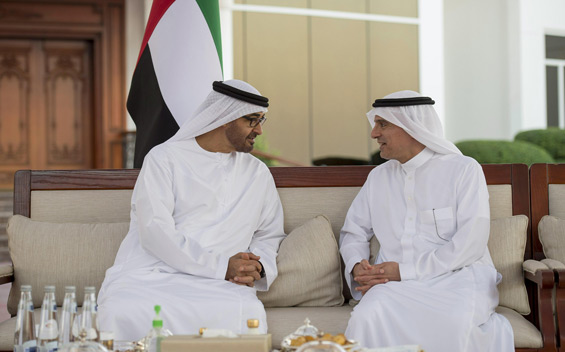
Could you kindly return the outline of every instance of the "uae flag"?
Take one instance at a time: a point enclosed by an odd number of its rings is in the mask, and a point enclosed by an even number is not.
[[[145,156],[151,148],[169,139],[187,119],[191,118],[194,111],[205,98],[211,89],[213,80],[223,80],[222,67],[221,38],[218,0],[154,0],[142,44],[137,64],[133,76],[127,102],[127,108],[136,125],[136,138],[134,167],[141,167]]]

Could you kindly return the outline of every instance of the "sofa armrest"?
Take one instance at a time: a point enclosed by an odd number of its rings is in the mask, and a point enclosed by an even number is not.
[[[544,263],[539,261],[533,260],[526,260],[523,264],[524,275],[526,279],[531,281],[537,284],[538,288],[545,289],[552,289],[555,283],[553,271]]]
[[[556,334],[557,330],[553,314],[552,292],[556,282],[554,272],[545,263],[534,260],[526,260],[523,264],[523,270],[525,279],[535,283],[537,287],[537,316],[539,324],[539,329],[542,334],[544,351],[552,351],[556,350],[557,342],[557,338]]]
[[[2,264],[4,265],[0,265],[0,284],[3,284],[12,282],[14,278],[13,275],[14,274],[13,270],[13,266],[10,264]]]
[[[565,264],[560,261],[552,259],[543,259],[542,262],[555,272],[555,279],[557,288],[555,292],[555,301],[554,306],[558,324],[561,327],[565,326]],[[565,341],[565,329],[559,329],[560,341]]]

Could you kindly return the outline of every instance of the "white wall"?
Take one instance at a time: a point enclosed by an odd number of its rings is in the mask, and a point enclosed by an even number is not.
[[[137,61],[144,32],[146,21],[147,20],[151,4],[151,1],[130,0],[126,0],[125,23],[126,30],[125,39],[126,44],[125,53],[125,68],[126,98],[129,91],[132,77]],[[128,112],[126,128],[129,131],[135,130],[135,125]]]
[[[445,109],[446,113],[445,122],[446,137],[455,142],[468,139],[509,139],[513,137],[509,115],[509,85],[510,67],[509,63],[512,59],[509,54],[511,39],[509,33],[512,25],[509,19],[509,8],[515,0],[444,0],[444,17]]]
[[[522,82],[520,93],[522,115],[521,120],[521,130],[547,127],[546,111],[545,58],[545,34],[565,36],[565,0],[520,0],[520,10],[522,14],[522,19],[520,29],[520,53],[522,60],[520,67]]]

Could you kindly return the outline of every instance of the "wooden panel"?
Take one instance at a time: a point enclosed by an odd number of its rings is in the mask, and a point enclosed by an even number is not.
[[[240,77],[256,87],[259,91],[270,99],[269,110],[267,114],[268,122],[263,126],[264,136],[259,138],[265,138],[271,150],[283,157],[306,164],[310,164],[310,142],[308,62],[308,40],[307,31],[308,21],[307,17],[269,14],[246,13],[245,37],[246,45],[244,69],[246,77]]]
[[[307,8],[308,6],[307,1],[303,0],[236,0],[233,2],[237,3],[253,5],[274,6],[286,7]]]
[[[28,106],[30,97],[30,70],[29,72],[31,49],[29,43],[25,43],[6,40],[0,40],[0,165],[26,165],[29,161],[29,133],[30,119]]]
[[[22,215],[28,217],[30,216],[31,196],[31,170],[21,170],[16,173],[14,179],[14,199],[13,214],[18,215]]]
[[[277,187],[349,187],[362,186],[371,170],[375,167],[373,166],[337,166],[333,167],[280,167],[270,168],[274,178]]]
[[[418,0],[404,0],[400,1],[382,0],[368,0],[369,6],[369,13],[376,14],[395,16],[418,17]]]
[[[312,78],[313,158],[337,156],[369,160],[369,145],[371,141],[369,131],[369,124],[365,114],[370,108],[370,102],[367,90],[367,24],[362,21],[355,21],[340,19],[317,18],[312,19]]]
[[[367,9],[366,1],[354,1],[332,0],[311,0],[311,9],[318,9],[334,11],[352,12],[361,13],[365,13]]]
[[[123,117],[125,113],[125,106],[123,103],[125,100],[124,94],[123,79],[125,67],[125,60],[116,60],[108,55],[106,64],[108,65],[109,73],[109,79],[107,88],[110,92],[109,96],[110,100],[109,105],[110,113],[107,115],[110,117],[109,126],[113,134],[112,139],[116,138],[115,132],[119,134],[124,130],[124,121]],[[106,53],[117,53],[123,50],[125,29],[123,21],[123,9],[118,6],[110,6],[107,11],[108,15],[108,27],[107,36],[109,49]]]
[[[548,164],[533,164],[530,168],[531,205],[532,242],[533,252],[534,259],[539,260],[544,258],[542,245],[539,239],[538,224],[542,217],[549,214],[548,185]]]
[[[88,157],[80,167],[90,167],[105,168],[121,165],[121,153],[116,153],[112,146],[120,143],[126,120],[125,107],[124,72],[124,0],[3,0],[0,6],[0,37],[21,39],[33,42],[33,50],[38,50],[36,43],[51,40],[64,41],[71,40],[86,43],[91,65],[83,72],[89,72],[90,101],[83,101],[79,106],[71,103],[71,96],[78,96],[78,92],[65,93],[71,91],[69,83],[57,78],[53,79],[54,85],[50,91],[43,87],[46,69],[30,67],[30,92],[31,97],[28,103],[30,119],[29,124],[33,126],[34,138],[29,138],[30,144],[29,150],[37,150],[30,154],[29,168],[46,168],[50,167],[63,168],[72,167],[68,160],[78,161],[77,153],[60,153],[61,145],[77,146],[77,140],[64,134],[57,127],[56,134],[51,129],[51,144],[47,143],[46,109],[51,109],[57,126],[67,125],[77,114],[59,110],[61,106],[53,103],[58,101],[71,105],[76,109],[84,108],[89,110],[91,121],[78,128],[85,133],[81,137],[85,148],[89,146]],[[41,67],[46,67],[47,61],[39,56],[36,63]],[[53,151],[54,140],[59,154],[51,153],[49,164],[47,151]],[[7,177],[0,166],[0,183]],[[39,82],[39,88],[32,87],[37,75]],[[73,88],[79,82],[74,78]],[[47,101],[52,105],[45,106]],[[88,125],[89,129],[81,128]]]
[[[246,29],[247,13],[234,11],[232,14],[233,18],[233,68],[234,78],[235,78],[247,81],[246,70],[245,72],[247,45]]]
[[[49,41],[44,43],[45,71],[44,75],[45,99],[45,108],[44,115],[47,122],[46,141],[47,159],[45,165],[36,165],[32,168],[61,168],[92,168],[91,149],[92,145],[91,114],[91,72],[90,53],[87,43],[83,41],[72,41],[61,42]]]
[[[371,22],[369,32],[369,77],[370,81],[369,86],[369,101],[371,102],[376,99],[381,98],[396,91],[405,90],[410,90],[419,91],[418,34],[418,29],[417,25],[401,24],[381,23]],[[377,146],[373,145],[373,150],[377,150]],[[365,105],[370,107],[370,104]]]
[[[95,2],[79,4],[80,3],[66,3],[57,2],[47,3],[44,1],[29,1],[24,3],[20,0],[3,0],[0,4],[0,23],[5,24],[20,24],[28,26],[35,23],[48,24],[54,24],[58,25],[62,23],[78,25],[85,25],[100,24],[102,20],[101,15],[100,7],[95,4]]]

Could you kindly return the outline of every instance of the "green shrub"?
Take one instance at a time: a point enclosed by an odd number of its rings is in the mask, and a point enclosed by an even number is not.
[[[263,134],[256,137],[254,146],[254,150],[256,150],[264,152],[269,153],[275,156],[279,154],[277,150],[272,150],[269,146],[264,133]],[[256,156],[259,160],[263,161],[266,165],[270,167],[273,166],[278,166],[278,162],[274,160],[260,156]]]
[[[515,140],[529,142],[541,147],[548,151],[551,156],[556,160],[560,161],[565,160],[565,130],[554,127],[540,130],[532,130],[520,132],[515,136]]]
[[[521,141],[513,141],[477,140],[471,140],[469,141],[463,141],[456,144],[463,154],[472,157],[482,164],[513,163],[522,163],[530,165],[534,163],[553,163],[554,159],[546,150],[532,143]]]

